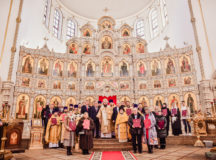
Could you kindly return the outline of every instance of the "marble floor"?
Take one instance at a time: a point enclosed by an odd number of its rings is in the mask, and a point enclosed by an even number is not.
[[[134,154],[137,158],[137,160],[205,160],[204,153],[210,150],[207,148],[196,148],[192,146],[172,145],[168,145],[166,150],[155,149],[153,154],[149,154],[146,152],[141,153],[143,154]],[[89,160],[90,156],[91,155],[84,155],[75,152],[72,156],[66,156],[65,149],[46,149],[42,150],[28,150],[24,153],[19,153],[13,154],[14,156],[13,160],[63,160]]]

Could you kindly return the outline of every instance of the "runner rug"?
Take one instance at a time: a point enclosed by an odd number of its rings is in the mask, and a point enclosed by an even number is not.
[[[133,155],[134,154],[128,151],[105,151],[103,152],[93,152],[89,160],[137,160],[135,156]]]

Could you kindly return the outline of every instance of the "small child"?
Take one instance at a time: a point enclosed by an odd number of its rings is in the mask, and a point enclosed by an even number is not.
[[[158,115],[156,117],[156,125],[158,137],[160,140],[160,149],[165,149],[166,147],[166,141],[167,133],[166,129],[167,123],[166,117],[164,117],[161,111],[161,109],[158,113]]]

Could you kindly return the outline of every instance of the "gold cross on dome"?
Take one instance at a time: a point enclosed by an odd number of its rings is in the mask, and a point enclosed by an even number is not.
[[[105,13],[106,16],[109,10],[106,6],[103,10]]]

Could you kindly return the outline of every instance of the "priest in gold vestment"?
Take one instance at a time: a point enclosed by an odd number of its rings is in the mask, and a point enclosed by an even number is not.
[[[46,143],[49,143],[49,148],[55,148],[59,147],[60,135],[61,131],[60,122],[60,117],[58,115],[58,111],[56,110],[54,110],[54,113],[49,120],[47,125],[45,139]]]
[[[100,109],[97,115],[97,116],[99,119],[99,121],[101,125],[101,138],[112,138],[112,131],[111,129],[112,121],[111,117],[112,119],[113,108],[108,105],[108,101],[109,100],[105,99],[103,100],[103,104]]]
[[[118,115],[116,120],[115,129],[115,133],[116,137],[119,141],[120,142],[127,142],[128,138],[128,130],[129,132],[128,127],[129,129],[128,122],[128,117],[124,110],[124,106],[122,106],[124,105],[120,106]]]

